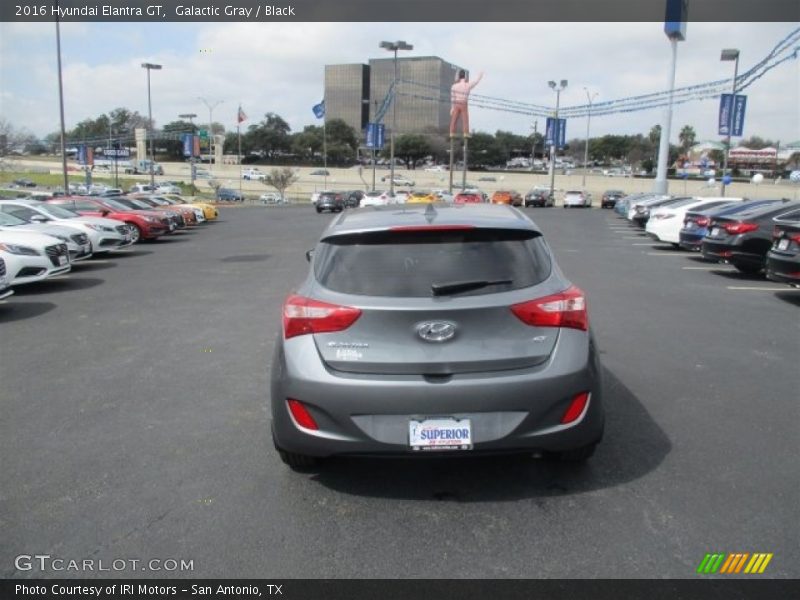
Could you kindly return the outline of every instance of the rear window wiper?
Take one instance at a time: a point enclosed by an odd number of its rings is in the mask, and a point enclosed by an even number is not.
[[[503,285],[512,284],[514,280],[508,279],[499,279],[497,280],[480,280],[462,281],[442,283],[435,283],[431,285],[431,289],[434,296],[438,296],[475,290],[494,285]]]

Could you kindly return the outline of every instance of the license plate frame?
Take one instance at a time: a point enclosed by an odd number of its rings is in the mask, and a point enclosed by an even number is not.
[[[717,227],[715,227],[711,229],[710,233],[710,237],[718,237],[719,235],[720,229]]]
[[[67,257],[63,255],[59,255],[57,258],[58,265],[61,266],[68,264],[68,257]]]
[[[409,435],[408,439],[410,448],[414,451],[461,451],[472,450],[474,443],[471,419],[451,417],[433,417],[431,418],[413,418],[409,420]]]
[[[778,243],[776,248],[780,251],[784,251],[788,249],[790,240],[787,238],[782,238]]]

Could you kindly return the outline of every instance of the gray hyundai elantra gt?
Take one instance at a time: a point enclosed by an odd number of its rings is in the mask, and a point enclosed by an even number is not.
[[[491,452],[527,452],[571,460],[589,459],[602,436],[604,423],[600,362],[589,324],[585,295],[562,275],[538,227],[516,208],[499,205],[428,205],[380,207],[346,212],[335,218],[324,232],[310,257],[311,269],[304,283],[284,302],[282,332],[276,345],[271,376],[271,404],[273,441],[283,461],[294,469],[311,466],[317,458],[335,455],[445,455]]]

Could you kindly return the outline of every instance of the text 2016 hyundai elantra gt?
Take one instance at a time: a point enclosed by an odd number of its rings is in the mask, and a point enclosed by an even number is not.
[[[309,466],[318,457],[337,455],[417,455],[439,453],[514,452],[551,453],[573,461],[589,458],[602,437],[604,418],[598,353],[589,327],[585,294],[562,275],[539,228],[519,210],[505,206],[479,205],[446,206],[422,205],[346,212],[332,221],[316,246],[308,279],[284,303],[282,332],[277,343],[271,377],[271,408],[274,443],[285,463],[293,467]]]

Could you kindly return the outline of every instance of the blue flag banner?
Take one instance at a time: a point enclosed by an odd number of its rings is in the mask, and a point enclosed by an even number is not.
[[[325,114],[325,102],[323,99],[318,105],[313,106],[312,110],[316,118],[320,119],[324,118]]]
[[[191,157],[193,154],[193,148],[194,147],[193,140],[193,135],[190,133],[186,133],[181,136],[184,157]]]
[[[719,135],[727,136],[728,135],[739,137],[743,135],[743,129],[747,97],[743,95],[722,94],[720,98],[719,120],[718,129]]]
[[[385,127],[383,124],[375,123],[368,123],[365,133],[365,147],[372,149],[380,149],[383,147],[385,138]]]
[[[565,146],[566,134],[566,119],[557,119],[548,117],[546,121],[546,130],[545,139],[546,145],[551,146],[555,144],[558,148],[562,148]]]

